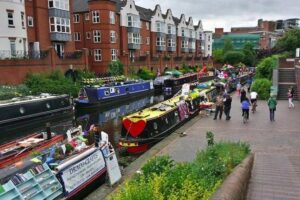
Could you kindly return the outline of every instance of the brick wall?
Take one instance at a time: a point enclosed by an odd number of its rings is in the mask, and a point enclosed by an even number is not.
[[[81,69],[88,68],[89,65],[88,60],[88,53],[87,49],[83,49],[81,55],[79,54],[78,58],[62,59],[58,57],[54,49],[52,48],[48,50],[48,54],[45,58],[41,59],[35,59],[13,60],[0,60],[0,73],[1,75],[0,84],[20,84],[24,81],[27,74],[30,73],[45,73],[54,70],[58,69],[64,72],[69,69],[72,64],[74,69]]]

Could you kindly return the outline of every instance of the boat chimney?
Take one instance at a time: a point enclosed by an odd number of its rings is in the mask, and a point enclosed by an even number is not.
[[[47,140],[50,140],[52,136],[51,134],[50,123],[48,123],[50,122],[46,123],[46,130],[47,136]]]

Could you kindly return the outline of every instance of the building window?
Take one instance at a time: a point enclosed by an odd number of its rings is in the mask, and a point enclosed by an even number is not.
[[[163,37],[157,37],[156,44],[156,46],[165,46],[165,38]]]
[[[128,43],[131,44],[140,44],[140,34],[138,33],[128,33]]]
[[[135,56],[134,51],[130,50],[132,51],[129,51],[129,57],[131,62],[134,62],[135,58]]]
[[[101,41],[101,34],[100,30],[94,30],[93,33],[93,39],[94,43],[100,43]]]
[[[15,39],[10,39],[10,46],[11,56],[16,56],[16,44]]]
[[[90,39],[91,37],[91,33],[90,32],[86,32],[86,39]]]
[[[146,29],[149,30],[149,22],[146,22]]]
[[[110,31],[110,42],[112,43],[116,43],[116,32],[114,31]]]
[[[100,49],[94,49],[94,60],[97,61],[102,61],[102,50]]]
[[[210,41],[210,36],[208,36],[208,41]]]
[[[89,13],[85,13],[85,19],[87,22],[90,18],[90,17]]]
[[[150,37],[147,37],[146,40],[146,44],[149,45],[150,45]]]
[[[115,24],[115,13],[111,11],[110,10],[109,16],[110,20],[110,24]]]
[[[75,14],[74,13],[73,18],[74,23],[79,23],[80,21],[80,15],[79,14]]]
[[[69,11],[69,0],[48,0],[48,7],[51,8],[55,8],[63,10],[65,10]]]
[[[129,15],[127,16],[128,22],[128,27],[134,27],[139,28],[140,26],[140,20],[139,16],[135,15]]]
[[[160,22],[156,22],[156,31],[158,32],[162,32],[163,34],[164,30],[164,23]]]
[[[32,16],[28,16],[27,19],[28,27],[33,27],[34,26],[33,17]]]
[[[189,49],[196,49],[195,42],[189,42],[188,45],[189,45]]]
[[[182,27],[181,32],[181,36],[184,37],[185,37],[185,31]]]
[[[8,23],[8,27],[14,27],[14,11],[12,10],[7,10]]]
[[[168,39],[168,44],[167,42],[168,47],[176,47],[176,43],[175,40],[171,39]]]
[[[24,12],[21,12],[21,20],[22,28],[25,29],[25,16]]]
[[[93,23],[100,23],[100,11],[96,10],[97,11],[92,11],[92,19]]]
[[[182,48],[188,48],[188,41],[186,40],[182,40],[181,45]]]
[[[51,17],[49,18],[50,24],[50,32],[55,32],[66,33],[70,33],[70,19],[66,18],[55,17]]]
[[[208,51],[210,51],[210,45],[208,45]]]
[[[111,59],[112,61],[116,61],[117,59],[117,50],[115,49],[111,49]]]
[[[74,35],[74,41],[81,41],[81,36],[80,32],[75,32]]]

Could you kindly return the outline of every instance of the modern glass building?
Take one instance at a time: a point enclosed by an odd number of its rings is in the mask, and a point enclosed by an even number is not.
[[[253,44],[255,49],[259,49],[260,45],[260,34],[226,34],[228,35],[223,35],[219,38],[214,38],[213,46],[213,50],[217,49],[221,49],[224,47],[224,43],[227,38],[231,40],[233,45],[235,49],[242,49],[247,42],[249,42]]]

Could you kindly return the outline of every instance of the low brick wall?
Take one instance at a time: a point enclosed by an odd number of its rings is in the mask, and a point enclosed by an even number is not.
[[[251,176],[252,167],[253,165],[254,155],[250,154],[248,157],[243,160],[241,164],[234,168],[233,172],[228,176],[222,184],[221,186],[213,196],[211,199],[214,200],[242,200],[246,199],[247,192],[249,180]]]

